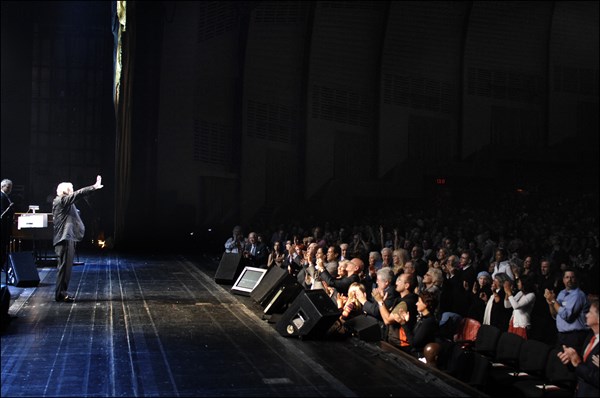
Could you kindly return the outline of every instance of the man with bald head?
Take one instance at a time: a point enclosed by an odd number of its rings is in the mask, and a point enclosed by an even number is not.
[[[347,275],[339,279],[332,277],[323,264],[319,264],[320,278],[327,283],[327,285],[336,289],[339,294],[347,295],[349,286],[355,282],[360,283],[360,274],[364,267],[364,262],[359,258],[353,258],[347,263],[346,267]]]

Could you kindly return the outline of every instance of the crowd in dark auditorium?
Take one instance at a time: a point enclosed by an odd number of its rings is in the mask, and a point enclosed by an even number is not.
[[[292,222],[274,227],[260,226],[244,235],[240,226],[236,226],[232,236],[225,245],[225,250],[244,253],[247,264],[260,267],[280,267],[288,270],[305,289],[325,289],[340,310],[340,321],[336,328],[355,315],[366,314],[380,321],[381,339],[418,358],[426,357],[430,343],[453,338],[462,320],[471,319],[482,325],[492,325],[504,332],[510,332],[527,339],[543,342],[553,347],[571,347],[582,358],[586,348],[594,348],[592,391],[598,392],[598,247],[598,196],[594,195],[529,196],[522,192],[512,192],[483,203],[465,202],[458,206],[440,200],[431,206],[403,205],[391,210],[373,209],[360,220],[350,213],[345,222],[336,223],[305,217],[302,222]],[[591,304],[595,313],[595,334],[586,318]]]

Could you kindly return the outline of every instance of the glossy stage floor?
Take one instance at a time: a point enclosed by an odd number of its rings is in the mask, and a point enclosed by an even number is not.
[[[215,283],[214,276],[218,266],[218,257],[153,254],[137,255],[101,252],[81,255],[82,265],[74,266],[70,290],[77,297],[74,303],[58,303],[53,300],[56,266],[37,266],[41,281],[37,287],[20,288],[9,285],[12,298],[9,313],[13,317],[1,335],[1,396],[69,397],[144,396],[349,396],[478,396],[482,394],[410,357],[391,349],[384,343],[369,343],[353,337],[340,341],[283,337],[275,329],[274,324],[263,319],[263,308],[249,297],[232,294],[229,286]]]

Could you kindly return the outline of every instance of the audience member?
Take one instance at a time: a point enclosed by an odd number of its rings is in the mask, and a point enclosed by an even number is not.
[[[393,284],[394,278],[392,270],[388,267],[384,267],[377,271],[376,276],[376,287],[370,299],[366,294],[358,297],[363,307],[363,311],[367,314],[375,318],[379,321],[383,340],[387,334],[387,330],[381,314],[379,304],[374,297],[376,292],[378,297],[383,297],[382,301],[383,301],[387,308],[391,308],[395,300],[398,295]]]
[[[338,266],[337,279],[340,279],[347,276],[347,265],[350,260],[341,260],[338,262]]]
[[[556,320],[552,315],[545,298],[545,290],[550,290],[557,294],[559,293],[563,286],[559,276],[551,270],[550,262],[544,258],[540,263],[539,267],[540,271],[537,274],[535,288],[536,298],[531,317],[532,321],[530,332],[530,338],[547,343],[552,346],[556,344],[557,332]]]
[[[433,262],[433,267],[442,269],[443,267],[447,262],[448,258],[450,254],[447,248],[445,247],[441,247],[437,250],[435,259]]]
[[[343,321],[350,319],[362,313],[363,309],[363,306],[357,296],[357,291],[361,291],[362,295],[366,294],[365,287],[361,283],[355,282],[350,285],[348,289],[348,295],[346,296],[338,293],[337,300],[338,308],[341,312],[340,319]]]
[[[336,225],[328,222],[324,224],[324,233],[296,224],[287,225],[275,223],[279,231],[262,231],[267,236],[280,235],[280,231],[289,231],[294,240],[286,244],[284,264],[292,274],[299,272],[301,259],[307,265],[302,246],[292,247],[306,238],[307,243],[322,241],[341,244],[336,276],[328,272],[338,286],[349,286],[356,279],[365,285],[366,296],[371,304],[371,284],[377,276],[369,277],[368,267],[356,272],[356,264],[339,261],[345,258],[358,258],[364,265],[369,247],[371,251],[387,248],[402,249],[392,253],[391,267],[399,274],[410,274],[412,269],[406,262],[412,259],[417,275],[423,277],[417,292],[436,291],[447,299],[441,299],[448,311],[463,313],[484,323],[498,324],[502,330],[508,330],[511,317],[513,328],[519,329],[518,308],[505,308],[506,303],[517,300],[519,293],[527,297],[524,281],[535,278],[535,299],[526,330],[527,338],[555,344],[562,311],[557,304],[556,320],[552,318],[551,307],[544,294],[547,289],[553,292],[556,301],[570,302],[571,294],[558,297],[564,286],[558,270],[571,267],[582,274],[578,290],[598,294],[597,276],[599,249],[597,208],[588,204],[598,204],[597,195],[562,196],[534,194],[525,201],[522,194],[506,193],[484,201],[468,201],[461,207],[454,206],[449,202],[435,208],[417,205],[382,211],[380,219],[370,216],[368,222]],[[497,277],[505,272],[521,288],[520,292],[514,291],[505,299],[507,292],[503,287],[504,277]],[[392,235],[379,228],[379,235],[374,237],[372,225],[382,225],[389,223],[394,232],[391,246]],[[476,271],[484,270],[494,274],[494,281],[490,284],[487,274],[477,273],[477,281],[473,280]],[[337,294],[336,286],[329,285],[321,275],[321,282],[326,289]],[[461,256],[457,266],[446,261],[460,252]],[[442,267],[448,277],[440,280],[436,278]],[[353,269],[352,273],[345,274],[346,263]],[[455,281],[460,281],[463,289],[455,289]],[[396,342],[400,341],[400,331],[396,330]],[[466,297],[466,313],[461,302]],[[394,308],[386,305],[389,314]],[[393,331],[388,330],[387,338],[392,335]],[[309,218],[312,225],[318,224]],[[404,226],[404,230],[394,226]],[[561,330],[561,335],[569,329]]]
[[[409,259],[409,255],[407,251],[403,248],[398,248],[400,249],[395,249],[392,253],[392,262],[391,266],[393,270],[394,274],[396,278],[403,272],[404,265]],[[388,264],[390,263],[385,263]]]
[[[490,275],[487,271],[482,271],[478,273],[477,281],[472,288],[469,303],[469,308],[467,312],[467,317],[474,319],[482,323],[486,306],[487,299],[492,296],[492,279]]]
[[[327,248],[326,257],[326,262],[325,266],[326,268],[332,276],[336,277],[338,276],[339,262],[341,252],[339,246],[335,245],[332,245]]]
[[[360,258],[352,258],[346,265],[346,276],[344,276],[339,279],[334,278],[327,270],[324,265],[318,266],[321,279],[326,282],[327,285],[336,289],[338,293],[346,295],[348,294],[348,290],[351,284],[356,282],[360,282],[359,274],[363,271],[364,263]]]
[[[255,232],[251,232],[248,236],[248,241],[244,249],[243,255],[249,265],[255,267],[266,268],[267,261],[269,253],[267,247],[264,243],[258,241],[258,234]]]
[[[495,261],[490,264],[490,271],[488,271],[492,273],[492,278],[494,278],[496,274],[500,273],[504,273],[512,280],[514,280],[514,277],[510,263],[507,259],[506,249],[500,248],[495,251]]]
[[[407,261],[404,265],[404,273],[409,275],[409,276],[415,280],[413,282],[415,286],[415,293],[418,294],[419,288],[422,284],[422,277],[418,276],[415,269],[414,265],[411,261]]]
[[[504,273],[498,273],[493,277],[492,284],[492,296],[488,297],[483,296],[484,301],[486,301],[486,305],[482,324],[493,325],[503,332],[508,331],[509,321],[512,314],[511,309],[504,306],[505,292],[503,288],[504,282],[512,280]]]
[[[372,279],[376,278],[377,271],[382,268],[382,258],[380,252],[375,251],[371,251],[369,254],[368,261],[368,272]]]
[[[338,246],[340,246],[340,251],[341,255],[340,256],[340,260],[350,260],[349,253],[349,245],[346,243],[342,243]]]
[[[598,363],[599,347],[598,343],[599,335],[599,301],[596,299],[591,301],[589,312],[586,315],[586,325],[591,329],[582,346],[584,350],[578,350],[567,345],[562,345],[563,351],[557,354],[564,364],[571,364],[575,369],[578,383],[576,390],[576,397],[596,397],[600,396],[599,389],[599,361]]]
[[[556,326],[558,331],[557,342],[559,346],[563,345],[574,348],[578,352],[580,352],[587,334],[586,314],[589,309],[589,303],[584,292],[578,288],[578,283],[575,271],[571,270],[566,270],[563,275],[563,283],[566,288],[559,292],[557,297],[553,291],[547,289],[543,295],[548,304],[551,315],[556,319]]]
[[[411,249],[410,253],[411,255],[411,260],[414,264],[417,275],[423,277],[428,270],[428,266],[427,262],[423,258],[424,253],[422,246],[416,243]]]
[[[428,343],[423,350],[423,355],[425,359],[427,365],[437,369],[438,367],[438,362],[441,350],[441,345],[436,342]]]
[[[528,338],[527,331],[531,325],[531,313],[536,299],[534,291],[534,282],[532,277],[527,277],[524,279],[521,278],[517,279],[517,284],[518,292],[513,295],[513,285],[512,281],[505,281],[503,286],[505,294],[504,304],[506,308],[512,308],[512,315],[509,322],[508,332],[516,334],[526,339]]]
[[[273,242],[273,250],[269,254],[267,262],[267,269],[275,266],[281,268],[285,268],[284,263],[285,258],[285,254],[281,247],[281,243],[278,241]]]
[[[424,292],[418,296],[418,300],[416,306],[418,313],[416,322],[412,328],[406,326],[409,320],[410,314],[405,312],[399,317],[401,326],[405,330],[409,346],[402,348],[417,357],[423,357],[423,349],[427,344],[435,342],[439,328],[438,323],[433,313],[438,304],[435,294]]]
[[[392,304],[389,308],[385,302],[386,297],[377,296],[376,300],[378,304],[381,316],[387,328],[387,333],[386,340],[390,343],[399,347],[407,347],[410,345],[405,331],[400,326],[401,317],[400,313],[405,312],[409,313],[409,319],[404,321],[407,326],[412,328],[416,319],[417,313],[417,305],[418,297],[414,292],[414,284],[412,284],[413,279],[402,273],[396,280],[396,291],[398,295]]]
[[[224,245],[226,253],[240,253],[242,252],[246,242],[245,242],[241,226],[237,225],[233,228],[231,237],[227,239]]]

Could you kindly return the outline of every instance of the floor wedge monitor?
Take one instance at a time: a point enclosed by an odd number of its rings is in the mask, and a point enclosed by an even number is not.
[[[219,265],[215,274],[215,282],[222,284],[233,284],[241,272],[243,268],[242,259],[242,253],[223,253],[222,257],[220,261]]]
[[[269,302],[271,298],[276,292],[279,287],[285,284],[290,284],[294,282],[294,278],[289,273],[286,269],[275,266],[275,267],[270,268],[264,277],[251,293],[250,295],[252,299],[263,307],[265,307]]]
[[[40,279],[38,271],[35,262],[33,252],[29,251],[25,251],[23,252],[14,252],[9,254],[9,258],[7,283],[19,287],[33,287],[38,286]]]
[[[276,324],[276,329],[283,337],[295,337],[315,339],[322,338],[340,316],[337,306],[324,290],[320,289],[316,290],[303,290],[289,306]]]

